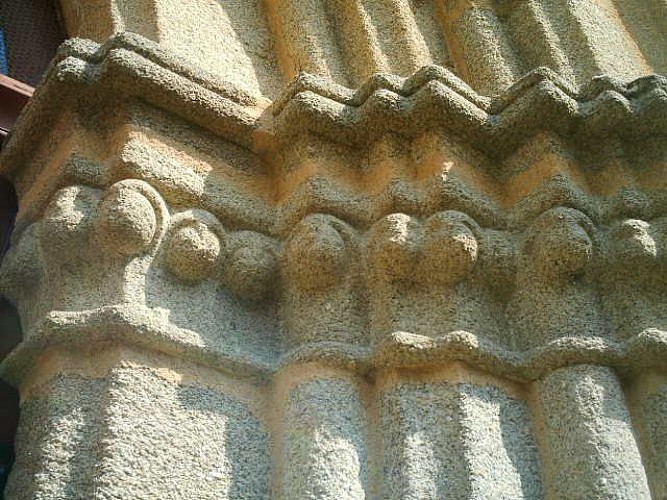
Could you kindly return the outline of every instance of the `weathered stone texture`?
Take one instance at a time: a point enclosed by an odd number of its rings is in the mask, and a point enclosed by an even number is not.
[[[667,493],[667,381],[667,79],[666,5],[658,0],[517,1],[341,0],[210,1],[206,0],[62,1],[69,33],[95,39],[66,41],[2,152],[0,172],[13,180],[21,201],[12,246],[0,269],[0,286],[21,311],[24,341],[0,366],[1,375],[21,388],[23,411],[17,461],[7,492],[11,499],[90,498],[250,498],[663,499]]]

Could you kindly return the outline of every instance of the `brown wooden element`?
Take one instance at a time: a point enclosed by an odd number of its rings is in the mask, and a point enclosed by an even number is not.
[[[0,142],[8,134],[16,121],[21,111],[35,90],[30,86],[3,75],[0,75]]]

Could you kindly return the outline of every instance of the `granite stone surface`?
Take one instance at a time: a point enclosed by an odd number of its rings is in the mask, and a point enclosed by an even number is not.
[[[0,376],[21,389],[22,411],[16,462],[5,493],[10,500],[83,499],[654,499],[667,499],[667,77],[667,6],[663,0],[270,0],[60,0],[69,36],[1,152],[0,173],[14,184],[21,202],[10,249],[0,268],[0,289],[19,310],[23,341],[0,365]]]

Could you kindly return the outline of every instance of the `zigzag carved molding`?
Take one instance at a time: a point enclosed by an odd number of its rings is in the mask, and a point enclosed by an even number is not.
[[[101,92],[115,94],[118,100],[139,98],[247,147],[255,148],[258,137],[272,137],[279,141],[308,130],[350,144],[365,144],[388,132],[412,136],[440,127],[450,130],[470,144],[496,158],[506,156],[539,131],[552,131],[567,137],[603,137],[613,131],[614,136],[628,139],[665,134],[667,107],[667,81],[661,76],[644,77],[626,85],[606,78],[596,78],[578,93],[553,72],[543,68],[532,72],[495,100],[479,95],[448,70],[432,66],[424,68],[408,79],[382,75],[374,76],[356,92],[312,76],[300,76],[274,104],[270,113],[276,119],[267,119],[250,96],[227,82],[211,84],[207,76],[161,50],[156,44],[133,34],[121,34],[101,46],[88,41],[70,41],[63,46],[43,85],[24,114],[21,125],[7,145],[2,170],[8,174],[30,149],[27,144],[46,130],[66,104],[93,102]]]

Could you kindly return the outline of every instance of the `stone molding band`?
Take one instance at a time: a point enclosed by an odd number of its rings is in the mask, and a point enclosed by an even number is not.
[[[653,74],[625,85],[607,78],[595,79],[578,93],[549,69],[534,70],[493,102],[478,95],[445,68],[427,67],[408,80],[398,80],[390,75],[374,77],[356,94],[342,87],[308,76],[300,77],[275,104],[278,115],[274,124],[258,116],[258,110],[240,90],[221,84],[211,84],[206,76],[161,52],[155,43],[135,34],[122,34],[113,37],[102,46],[86,40],[67,41],[54,61],[43,85],[24,113],[23,125],[7,144],[3,169],[7,175],[26,152],[27,144],[51,123],[54,116],[62,111],[64,102],[93,100],[102,90],[116,94],[118,98],[138,97],[246,147],[264,149],[267,137],[274,136],[278,141],[306,131],[322,134],[337,142],[362,143],[390,132],[413,136],[439,125],[464,136],[472,145],[497,157],[507,156],[528,138],[543,130],[552,130],[567,136],[603,136],[611,131],[628,139],[665,133],[664,125],[667,102],[666,79]]]
[[[455,362],[463,362],[490,374],[528,382],[537,380],[559,368],[580,365],[598,365],[610,367],[624,374],[639,374],[662,369],[667,351],[667,332],[650,329],[622,342],[598,338],[564,338],[528,351],[513,352],[489,342],[481,341],[469,332],[454,332],[434,338],[402,332],[393,333],[375,348],[336,342],[318,342],[289,350],[273,361],[213,352],[200,345],[183,342],[182,337],[192,336],[192,332],[184,333],[172,325],[161,325],[152,318],[150,309],[133,306],[108,306],[98,310],[69,313],[55,311],[30,333],[27,338],[0,366],[0,376],[18,385],[30,372],[36,360],[48,348],[62,347],[75,350],[79,347],[104,346],[117,343],[190,360],[207,367],[242,378],[250,378],[268,381],[276,373],[289,367],[310,364],[344,369],[362,377],[384,369],[434,369]]]

